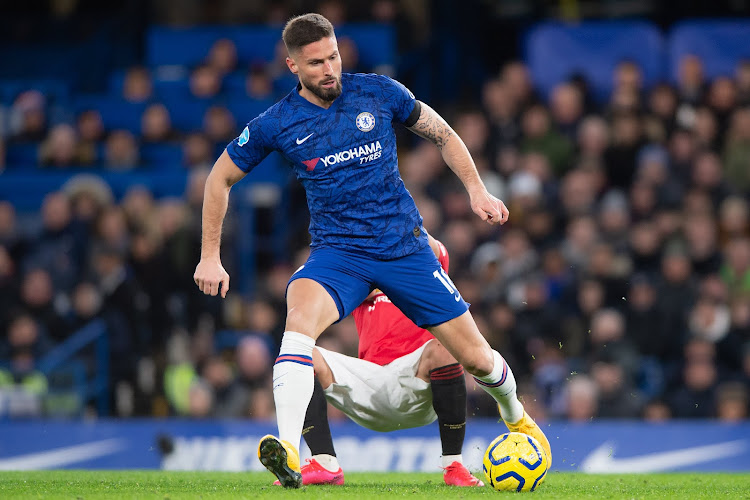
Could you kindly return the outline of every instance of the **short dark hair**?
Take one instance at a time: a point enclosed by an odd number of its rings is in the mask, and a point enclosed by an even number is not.
[[[333,25],[322,15],[315,13],[309,13],[303,15],[297,16],[289,20],[285,26],[282,34],[282,38],[289,53],[294,52],[311,43],[317,42],[322,39],[335,36]]]

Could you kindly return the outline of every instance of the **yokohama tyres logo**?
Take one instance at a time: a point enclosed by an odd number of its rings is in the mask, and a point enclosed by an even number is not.
[[[308,171],[313,171],[318,162],[322,161],[324,166],[328,167],[342,162],[346,162],[356,158],[359,159],[360,164],[366,163],[372,161],[381,157],[382,153],[382,145],[378,140],[369,144],[358,146],[322,157],[302,161]]]

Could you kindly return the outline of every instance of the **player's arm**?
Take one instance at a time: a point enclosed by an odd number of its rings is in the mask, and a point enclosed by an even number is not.
[[[414,113],[419,113],[415,123],[408,125],[411,120],[407,121],[408,128],[416,134],[432,142],[440,149],[443,159],[463,183],[470,197],[472,210],[482,219],[492,224],[498,223],[502,224],[507,221],[509,213],[504,203],[490,194],[481,179],[471,156],[463,141],[437,112],[421,101],[416,101]]]
[[[221,264],[220,249],[222,226],[228,206],[230,188],[247,174],[239,169],[225,150],[215,163],[206,181],[202,213],[202,236],[201,259],[196,268],[194,275],[194,280],[202,292],[214,296],[219,292],[219,285],[221,285],[221,296],[225,298],[229,287],[229,276]]]

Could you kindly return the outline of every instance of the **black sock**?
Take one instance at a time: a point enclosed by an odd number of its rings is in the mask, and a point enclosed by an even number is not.
[[[334,448],[328,420],[327,409],[327,402],[322,387],[316,376],[314,380],[314,391],[309,405],[306,412],[302,434],[310,450],[312,455],[326,454],[336,456]]]
[[[467,395],[463,367],[457,363],[433,369],[429,372],[433,399],[433,407],[437,415],[438,419],[443,455],[456,455],[461,454],[466,431],[466,403]]]

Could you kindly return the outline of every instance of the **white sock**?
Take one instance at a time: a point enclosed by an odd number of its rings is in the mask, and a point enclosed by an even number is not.
[[[290,331],[286,331],[283,336],[279,354],[273,368],[273,389],[279,433],[279,438],[292,444],[299,453],[301,435],[306,411],[312,396],[314,386],[313,381],[314,374],[312,358],[312,352],[315,342],[312,338],[300,333]]]
[[[493,370],[489,375],[482,377],[474,377],[480,386],[495,399],[498,404],[501,416],[503,420],[512,424],[518,422],[523,416],[524,411],[523,406],[517,398],[516,391],[516,382],[512,371],[500,354],[493,349],[494,361]]]
[[[319,454],[317,455],[313,455],[311,458],[315,460],[323,467],[330,472],[336,472],[341,468],[335,456],[327,454]]]
[[[462,454],[457,454],[459,455],[444,455],[441,457],[442,467],[445,468],[449,466],[454,462],[458,462],[462,464],[463,462],[462,458]]]

